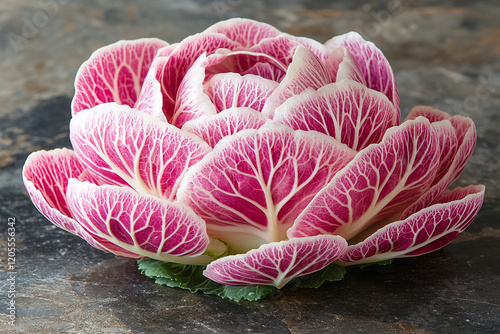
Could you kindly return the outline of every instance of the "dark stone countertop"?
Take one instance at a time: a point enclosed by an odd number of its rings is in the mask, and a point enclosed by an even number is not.
[[[134,1],[74,0],[5,0],[0,3],[0,252],[0,331],[11,330],[22,333],[369,333],[500,333],[500,172],[500,8],[497,1],[328,1],[253,1],[231,0],[149,1],[138,4]],[[354,29],[381,48],[391,63],[395,72],[404,115],[416,104],[430,105],[452,113],[470,116],[476,123],[478,135],[476,150],[457,185],[486,184],[486,197],[482,210],[467,231],[444,249],[421,257],[396,260],[390,266],[350,270],[343,281],[325,284],[318,290],[285,288],[283,292],[260,302],[234,302],[215,297],[155,285],[152,280],[140,274],[135,261],[97,251],[82,240],[53,226],[31,204],[21,180],[21,169],[28,154],[35,150],[69,146],[68,125],[74,76],[80,64],[98,47],[118,40],[152,36],[173,42],[200,31],[219,20],[239,16],[265,21],[286,32],[311,37],[323,42],[334,36]],[[7,231],[9,218],[15,218],[17,271],[16,278],[16,327],[9,326],[6,314],[8,302]]]

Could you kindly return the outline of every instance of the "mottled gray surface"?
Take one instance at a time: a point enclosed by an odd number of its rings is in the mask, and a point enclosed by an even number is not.
[[[0,253],[2,260],[0,275],[0,331],[11,330],[21,333],[349,333],[500,333],[500,197],[500,120],[500,8],[497,1],[306,1],[258,1],[226,0],[204,1],[144,1],[138,6],[135,1],[73,0],[3,0],[0,5]],[[239,16],[266,21],[284,31],[325,41],[334,35],[356,29],[385,52],[395,71],[404,114],[417,104],[431,105],[454,114],[470,116],[476,123],[478,135],[476,150],[458,184],[482,183],[487,186],[485,202],[479,215],[467,231],[443,250],[419,258],[396,260],[391,266],[349,271],[343,281],[326,284],[318,290],[289,290],[263,301],[236,303],[218,298],[155,285],[151,280],[139,274],[135,261],[116,257],[93,249],[82,240],[56,228],[39,214],[29,201],[21,180],[21,169],[27,155],[34,150],[68,146],[69,105],[73,90],[73,78],[79,66],[94,49],[117,40],[153,36],[173,42],[200,31],[218,20]],[[9,217],[16,219],[18,269],[16,279],[16,327],[7,324],[7,224]]]

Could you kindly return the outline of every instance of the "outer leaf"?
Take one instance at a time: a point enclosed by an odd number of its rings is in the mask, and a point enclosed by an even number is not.
[[[195,212],[206,220],[209,234],[226,242],[240,254],[265,243],[286,239],[286,231],[297,216],[319,190],[323,188],[338,170],[344,167],[355,156],[353,151],[328,136],[313,132],[293,131],[287,127],[274,124],[270,124],[258,130],[244,130],[219,142],[213,153],[208,155],[198,164],[192,167],[184,179],[178,192],[178,199],[193,208]]]
[[[297,277],[290,282],[297,287],[304,288],[317,288],[321,286],[325,282],[337,281],[341,280],[344,276],[346,272],[345,267],[333,263],[320,270],[315,272],[308,275]]]
[[[224,285],[220,284],[209,279],[203,275],[204,266],[184,265],[159,261],[152,259],[144,259],[138,261],[139,267],[143,274],[154,279],[157,284],[166,285],[170,287],[176,287],[190,290],[192,292],[202,292],[206,294],[214,294],[223,298],[227,298],[238,302],[244,300],[255,301],[264,298],[276,288],[269,286],[247,286],[239,287]]]
[[[143,256],[177,263],[206,264],[212,259],[207,256],[202,256],[209,243],[209,238],[206,232],[205,222],[190,209],[177,203],[173,203],[148,195],[139,195],[129,188],[104,185],[100,186],[71,179],[69,183],[67,193],[69,206],[77,219],[85,228],[94,234],[131,252]]]
[[[363,270],[367,268],[371,268],[381,266],[385,266],[391,264],[393,264],[392,263],[394,259],[392,258],[390,259],[389,259],[381,261],[368,263],[361,263],[356,265],[356,267],[361,268],[359,269]]]
[[[399,257],[410,257],[425,254],[443,247],[454,239],[468,227],[480,209],[484,196],[484,186],[470,186],[466,188],[458,188],[444,195],[437,204],[422,210],[401,221],[394,222],[380,229],[365,240],[357,244],[348,247],[347,251],[341,256],[340,260],[352,264],[376,262]]]
[[[44,150],[32,153],[27,159],[23,169],[23,179],[25,183],[28,182],[43,195],[44,200],[50,207],[55,209],[68,217],[73,217],[70,209],[68,208],[66,196],[66,190],[69,178],[78,178],[86,169],[80,162],[73,151],[65,148],[48,151]],[[69,228],[61,227],[72,232]]]
[[[429,107],[415,106],[407,117],[408,120],[413,119],[419,116],[423,116],[429,119],[433,123],[440,121],[447,120],[453,125],[457,139],[457,147],[455,157],[456,162],[454,162],[455,166],[452,174],[450,184],[459,177],[463,170],[474,149],[476,141],[476,130],[473,121],[469,118],[458,115],[452,116],[442,111]]]
[[[230,108],[232,109],[227,109],[216,115],[205,115],[184,124],[182,130],[188,131],[197,135],[207,142],[213,148],[222,139],[227,136],[232,135],[244,129],[257,129],[271,121],[261,113],[249,108]]]
[[[73,115],[83,110],[91,108],[101,103],[114,102],[132,107],[134,106],[140,94],[142,85],[158,49],[168,45],[166,42],[152,38],[127,41],[120,41],[96,50],[87,61],[82,64],[76,76],[75,83],[75,95],[72,102],[72,111]]]
[[[441,152],[440,157],[440,164],[437,171],[434,182],[435,183],[442,179],[448,171],[454,159],[457,152],[457,147],[458,141],[455,130],[449,121],[443,121],[435,122],[431,124],[432,130],[438,138],[440,143],[439,147]]]
[[[74,218],[73,212],[69,209],[66,196],[66,191],[69,178],[73,178],[82,177],[85,172],[85,168],[78,160],[73,151],[65,149],[57,149],[50,151],[39,151],[31,154],[27,159],[23,169],[23,180],[27,190],[36,208],[50,221],[57,226],[76,235],[84,239],[95,248],[108,252],[112,252],[118,255],[126,257],[138,258],[139,256],[121,248],[92,233],[83,227]]]
[[[399,117],[395,108],[385,95],[370,89],[351,80],[346,79],[340,82],[324,86],[317,91],[309,90],[291,98],[277,109],[274,120],[281,122],[296,130],[314,130],[331,136],[355,150],[361,150],[369,145],[380,141],[388,128],[394,126]]]
[[[413,204],[404,211],[400,219],[404,219],[428,206],[433,204],[462,172],[466,163],[472,154],[476,141],[476,133],[474,125],[470,119],[459,116],[451,116],[441,111],[427,107],[415,107],[410,113],[408,117],[410,119],[422,115],[430,119],[435,131],[444,128],[443,124],[448,124],[449,120],[455,130],[453,134],[450,134],[450,130],[442,131],[439,135],[442,142],[444,137],[445,144],[440,145],[442,149],[440,166],[432,187]],[[451,141],[453,137],[456,143],[447,147],[446,143]]]
[[[335,37],[325,43],[325,47],[327,51],[332,51],[336,48],[342,46],[350,50],[361,67],[366,81],[369,88],[376,90],[386,95],[399,112],[399,97],[394,76],[389,63],[383,54],[373,43],[365,41],[357,32],[351,32]]]
[[[348,240],[355,236],[375,222],[383,220],[400,211],[415,201],[430,188],[438,167],[439,161],[438,139],[431,129],[429,122],[422,117],[414,121],[407,121],[400,126],[389,129],[381,143],[372,145],[361,151],[351,163],[334,177],[328,186],[320,192],[297,219],[294,225],[288,232],[288,237],[293,237],[335,233],[343,236]]]
[[[296,50],[292,62],[288,68],[286,76],[280,83],[277,89],[273,92],[264,106],[263,113],[268,117],[273,118],[275,110],[289,98],[293,96],[301,93],[307,89],[317,90],[326,85],[333,82],[331,75],[320,60],[311,51],[300,45]]]
[[[173,200],[180,182],[188,168],[200,160],[206,154],[211,151],[210,147],[195,136],[180,130],[169,124],[157,121],[154,117],[136,111],[126,106],[120,106],[111,103],[97,106],[91,110],[80,113],[73,118],[70,125],[71,131],[70,135],[72,143],[78,156],[91,172],[98,176],[108,184],[125,185],[133,187],[138,193],[151,194],[168,199]]]
[[[261,286],[272,285],[280,288],[296,277],[309,274],[322,269],[337,259],[346,250],[347,242],[340,236],[322,235],[317,237],[298,238],[263,245],[257,249],[252,250],[244,254],[223,257],[209,264],[203,274],[218,283],[234,286],[249,285]]]
[[[410,112],[406,118],[406,120],[411,120],[415,119],[420,116],[422,116],[428,119],[431,123],[438,122],[444,120],[449,120],[453,117],[452,116],[445,112],[428,106],[415,106]]]

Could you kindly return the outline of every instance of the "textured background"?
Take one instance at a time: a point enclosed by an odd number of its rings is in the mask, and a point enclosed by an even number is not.
[[[13,330],[22,333],[326,333],[334,332],[407,333],[500,333],[500,197],[499,173],[500,165],[500,8],[497,1],[402,1],[245,1],[241,0],[177,1],[85,0],[1,0],[0,5],[0,254],[0,331]],[[236,303],[222,299],[159,286],[139,274],[135,261],[121,258],[95,250],[80,239],[53,226],[32,206],[22,184],[21,171],[26,155],[35,150],[69,146],[68,125],[74,77],[79,66],[97,48],[118,40],[154,36],[172,43],[203,30],[217,21],[232,17],[247,17],[270,23],[285,32],[314,38],[322,42],[335,35],[355,30],[380,47],[394,68],[404,115],[416,104],[430,105],[448,112],[472,117],[477,126],[478,140],[475,152],[457,185],[480,184],[487,185],[483,208],[469,229],[445,249],[418,258],[398,260],[386,267],[348,271],[344,281],[326,284],[318,290],[289,290],[263,301]],[[7,324],[7,223],[9,218],[16,218],[16,258],[18,262],[16,281],[16,327]]]

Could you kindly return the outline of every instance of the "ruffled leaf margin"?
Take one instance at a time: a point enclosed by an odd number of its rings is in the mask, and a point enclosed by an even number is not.
[[[206,266],[188,265],[166,262],[153,259],[142,259],[138,261],[139,269],[145,275],[155,280],[156,284],[186,289],[192,292],[202,292],[206,294],[214,294],[224,298],[239,302],[243,300],[252,301],[256,301],[265,298],[274,292],[279,290],[273,286],[234,286],[224,285],[213,281],[203,275]],[[319,288],[324,282],[341,280],[345,276],[346,269],[342,266],[333,263],[319,271],[293,279],[287,286],[293,288]]]

